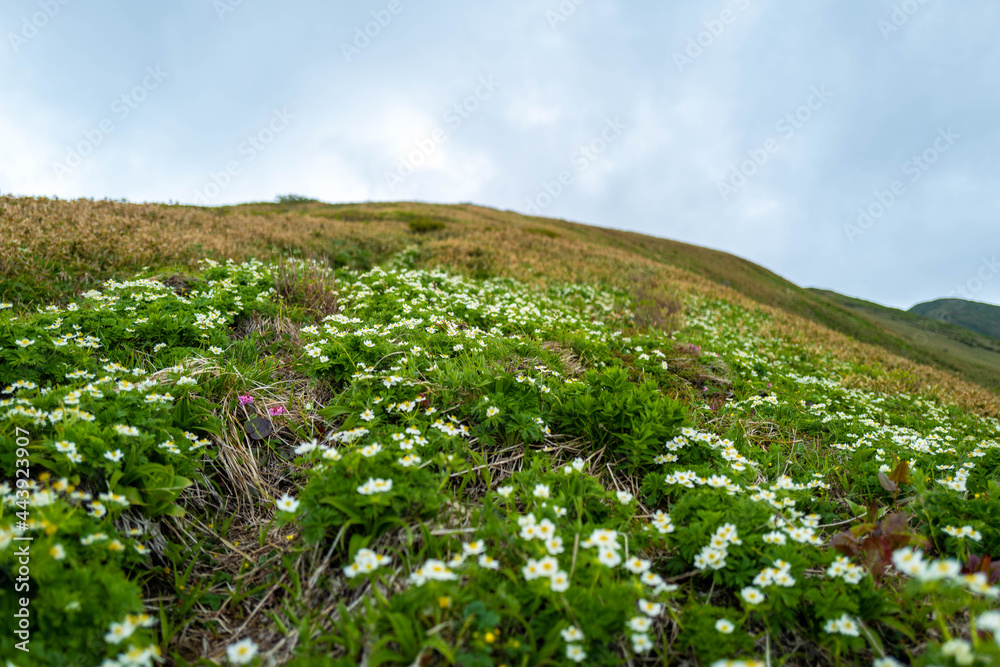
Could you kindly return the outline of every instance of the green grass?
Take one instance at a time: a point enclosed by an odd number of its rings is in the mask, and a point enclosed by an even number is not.
[[[1000,340],[1000,306],[984,303],[959,299],[939,299],[914,305],[909,311],[926,317],[957,325],[985,336]]]

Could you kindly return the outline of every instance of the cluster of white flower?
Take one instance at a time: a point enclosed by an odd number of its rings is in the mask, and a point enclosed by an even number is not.
[[[783,560],[780,559],[775,562],[773,567],[764,568],[755,577],[753,581],[754,586],[761,588],[766,588],[773,585],[784,587],[790,587],[794,586],[796,582],[795,578],[791,575],[791,565]]]
[[[458,575],[451,570],[444,562],[434,559],[427,559],[423,565],[412,572],[409,577],[410,583],[417,586],[422,586],[428,581],[452,581],[458,579]]]
[[[370,495],[378,493],[388,492],[392,489],[393,483],[392,479],[373,478],[369,478],[367,482],[361,486],[358,487],[357,492],[363,495]]]
[[[943,528],[942,530],[952,536],[958,538],[967,538],[977,542],[982,539],[981,533],[968,525],[958,528],[949,525]]]
[[[866,571],[863,567],[852,564],[847,556],[838,556],[834,562],[828,568],[826,572],[827,576],[831,578],[841,578],[849,584],[857,584],[864,578]]]
[[[355,555],[354,561],[348,566],[343,567],[343,572],[348,578],[352,578],[360,574],[367,574],[373,572],[379,567],[391,563],[391,557],[381,554],[366,548],[361,548]]]
[[[925,560],[922,551],[906,547],[893,552],[892,561],[896,570],[912,577],[923,583],[942,581],[950,581],[968,588],[971,592],[991,598],[997,598],[1000,594],[1000,587],[989,585],[987,576],[980,572],[965,575],[961,575],[962,563],[953,559],[947,559]]]
[[[598,562],[608,567],[613,568],[621,564],[622,558],[619,552],[620,547],[617,531],[605,529],[595,529],[589,537],[581,543],[581,546],[588,549],[597,547],[598,551]]]
[[[702,548],[701,552],[695,557],[694,566],[700,570],[712,569],[716,571],[725,567],[729,546],[743,544],[738,536],[735,525],[728,523],[719,527],[712,537],[709,544]]]
[[[672,522],[670,515],[657,509],[652,520],[652,525],[660,534],[665,535],[674,532],[675,528]]]
[[[856,637],[860,636],[860,627],[857,622],[845,613],[836,619],[828,619],[824,625],[824,631],[830,634],[839,634],[847,636]]]
[[[561,570],[557,559],[550,555],[537,560],[528,557],[526,565],[522,567],[522,573],[526,581],[531,581],[537,579],[543,579],[549,581],[550,589],[554,592],[565,592],[570,586],[569,576],[565,571]]]
[[[121,623],[115,622],[110,624],[109,631],[105,634],[104,638],[106,642],[114,644],[119,644],[129,637],[139,628],[149,628],[156,624],[156,619],[146,614],[133,615],[129,614]]]

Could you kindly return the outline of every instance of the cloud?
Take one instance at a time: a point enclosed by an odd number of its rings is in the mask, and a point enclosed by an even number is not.
[[[349,63],[340,49],[386,4],[378,1],[350,7],[309,0],[291,0],[280,9],[244,1],[221,19],[212,11],[175,5],[79,8],[72,2],[25,49],[0,51],[0,190],[29,194],[188,201],[233,159],[242,159],[237,147],[265,124],[275,108],[288,108],[297,118],[221,189],[214,203],[260,200],[289,191],[335,201],[407,199],[476,203],[520,211],[549,196],[542,214],[658,235],[726,250],[763,264],[796,282],[824,286],[900,307],[946,294],[976,271],[995,237],[999,97],[993,81],[1000,64],[1000,11],[986,0],[975,0],[961,9],[930,1],[888,34],[878,24],[892,17],[894,2],[820,1],[806,5],[750,0],[651,5],[583,3],[554,25],[546,12],[559,11],[560,3],[527,0],[446,7],[403,0],[404,9]],[[55,179],[50,165],[110,112],[108,107],[158,62],[172,74],[68,179]],[[874,197],[902,175],[903,165],[949,125],[963,138],[853,244],[843,230]],[[592,144],[614,117],[628,127],[582,168],[581,148]],[[0,7],[0,24],[16,26],[35,3],[17,0]],[[724,198],[718,186],[742,170],[746,181]],[[1000,280],[976,293],[983,300],[1000,301]],[[694,42],[692,62],[678,69],[675,56]],[[808,100],[818,86],[833,92],[819,107]],[[483,76],[500,84],[484,97]],[[573,182],[555,187],[562,172],[570,172]],[[402,174],[407,174],[390,187],[386,173]]]

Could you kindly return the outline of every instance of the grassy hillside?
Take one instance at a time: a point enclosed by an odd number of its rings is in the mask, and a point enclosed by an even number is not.
[[[903,311],[824,290],[812,290],[818,294],[885,328],[897,337],[906,355],[954,372],[995,390],[1000,388],[1000,339],[980,334],[961,324],[925,316],[914,311]]]
[[[947,322],[995,339],[1000,341],[1000,306],[967,300],[946,298],[922,303],[913,306],[909,312],[940,321]]]
[[[730,665],[952,665],[1000,661],[1000,566],[1000,403],[997,394],[931,366],[921,365],[744,294],[774,295],[783,282],[745,262],[720,275],[723,254],[708,252],[685,268],[666,261],[672,245],[635,247],[641,237],[470,206],[259,204],[220,209],[0,198],[3,274],[10,305],[0,310],[0,404],[7,426],[0,433],[0,615],[25,619],[22,629],[0,635],[0,654],[15,667],[173,665]],[[878,329],[879,323],[807,291],[801,303],[828,303],[829,313]]]
[[[62,201],[0,197],[0,299],[29,304],[68,297],[110,276],[121,276],[152,263],[190,267],[199,257],[278,257],[281,253],[323,258],[334,266],[365,268],[416,240],[435,258],[482,276],[498,271],[529,280],[543,274],[565,280],[614,280],[618,286],[648,291],[647,299],[672,301],[672,290],[657,282],[656,273],[685,285],[695,277],[712,284],[712,290],[727,287],[759,303],[778,308],[920,364],[933,365],[995,390],[1000,384],[1000,369],[991,355],[964,348],[964,342],[952,342],[958,353],[944,352],[940,339],[913,335],[825,293],[804,289],[753,263],[727,253],[665,239],[473,206],[400,203],[325,204],[308,199],[207,208],[157,204],[134,205],[110,201]],[[602,265],[598,272],[589,263],[572,261],[580,253]],[[679,303],[669,307],[664,303],[657,306],[665,316],[680,309]],[[647,280],[646,263],[656,268]]]

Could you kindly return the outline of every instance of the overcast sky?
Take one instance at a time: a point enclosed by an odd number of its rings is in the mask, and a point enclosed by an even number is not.
[[[722,249],[764,265],[800,285],[824,287],[897,307],[952,294],[1000,304],[1000,5],[989,0],[652,1],[568,0],[364,0],[348,3],[307,0],[186,0],[156,1],[5,0],[0,7],[0,193],[219,204],[273,199],[277,194],[298,193],[331,202],[386,200],[467,202],[635,231]]]

